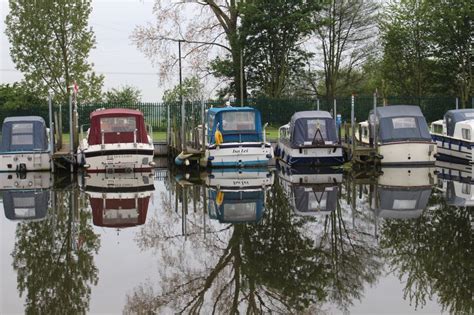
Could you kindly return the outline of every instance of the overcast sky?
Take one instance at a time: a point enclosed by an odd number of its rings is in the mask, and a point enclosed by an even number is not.
[[[160,86],[157,70],[153,68],[151,63],[131,42],[129,37],[136,25],[143,25],[153,20],[152,10],[153,0],[92,0],[93,10],[90,17],[90,24],[93,28],[97,41],[97,48],[91,52],[90,59],[95,65],[96,72],[105,75],[104,90],[125,85],[133,85],[142,91],[143,101],[161,101],[163,90],[170,87]],[[0,77],[0,83],[10,83],[21,80],[22,76],[16,69],[9,55],[9,43],[5,33],[5,18],[8,13],[8,0],[1,0],[1,19],[0,50],[1,54]]]

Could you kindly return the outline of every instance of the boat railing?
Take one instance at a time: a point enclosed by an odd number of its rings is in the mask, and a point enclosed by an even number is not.
[[[111,131],[104,131],[102,128],[101,133],[101,148],[104,149],[105,147],[105,134],[108,133],[117,133],[119,132]],[[137,135],[138,129],[134,129],[133,134],[133,142],[135,148],[137,145]],[[120,141],[119,143],[121,143]]]

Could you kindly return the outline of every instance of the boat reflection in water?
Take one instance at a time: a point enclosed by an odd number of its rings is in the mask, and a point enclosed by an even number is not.
[[[374,197],[372,200],[372,207],[377,217],[396,219],[411,219],[419,217],[427,206],[436,177],[434,167],[406,167],[402,168],[396,167],[386,167],[381,169],[383,173],[379,176],[375,191]]]
[[[254,168],[248,169],[231,168],[227,169],[214,169],[209,173],[204,173],[203,178],[206,188],[206,193],[208,201],[208,209],[210,218],[219,220],[220,223],[257,223],[261,218],[265,210],[266,198],[266,191],[270,188],[273,183],[274,178],[273,173],[266,168]]]
[[[145,224],[150,198],[154,190],[153,178],[154,172],[138,173],[131,173],[98,173],[84,174],[82,184],[81,182],[82,189],[88,196],[93,215],[93,223],[97,226],[115,228],[125,228]]]
[[[35,221],[45,219],[47,214],[49,204],[52,184],[52,174],[48,172],[33,172],[11,173],[6,173],[2,172],[0,175],[0,189],[3,195],[3,204],[6,218],[10,220]]]
[[[461,207],[474,206],[474,178],[472,169],[472,165],[466,164],[460,164],[440,161],[436,161],[436,165],[438,180],[438,188],[444,195],[447,204],[453,206]]]
[[[341,182],[343,177],[343,170],[339,168],[318,168],[302,167],[296,168],[289,167],[282,163],[278,163],[280,182],[290,200],[294,211],[297,215],[312,216],[320,214],[328,214],[336,210],[339,188]]]

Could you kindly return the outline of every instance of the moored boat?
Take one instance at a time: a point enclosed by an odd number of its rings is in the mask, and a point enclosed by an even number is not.
[[[42,117],[34,116],[20,116],[18,117],[9,117],[4,120],[2,128],[2,136],[0,150],[1,161],[0,166],[0,171],[15,172],[51,170],[51,150],[47,132],[46,123]]]
[[[313,165],[317,166],[326,165],[339,165],[344,163],[343,149],[338,138],[335,122],[329,112],[323,111],[305,111],[295,113],[292,117],[289,123],[279,128],[279,137],[277,146],[275,150],[275,156],[282,161],[290,165]]]
[[[359,141],[368,146],[376,146],[381,165],[420,164],[434,164],[436,159],[436,143],[432,140],[427,123],[419,107],[406,105],[391,105],[393,106],[378,107],[370,112],[368,121],[359,123],[360,134],[357,134]]]
[[[137,110],[115,108],[117,109],[102,109],[94,111],[90,115],[90,127],[85,136],[80,143],[78,150],[78,161],[88,172],[135,171],[150,171],[154,165],[153,159],[154,153],[154,147],[152,139],[146,128],[143,113]]]
[[[261,122],[261,115],[258,110],[250,107],[229,107],[210,108],[206,114],[204,151],[200,159],[201,166],[216,167],[241,167],[266,166],[273,157],[273,151],[270,143],[266,141],[265,132],[265,128]],[[182,154],[175,160],[178,165],[186,161],[186,156]],[[202,135],[202,125],[195,129],[198,135]],[[199,147],[202,147],[202,137],[198,137],[199,141]]]
[[[456,110],[450,110],[444,115],[444,119],[436,121],[431,124],[431,133],[432,137],[436,142],[439,159],[452,162],[465,164],[474,163],[473,157],[474,143],[474,109],[460,109]]]

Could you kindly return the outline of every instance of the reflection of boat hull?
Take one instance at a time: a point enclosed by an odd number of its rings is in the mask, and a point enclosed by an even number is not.
[[[318,166],[340,165],[344,163],[343,150],[341,146],[333,145],[335,146],[324,146],[320,147],[308,146],[307,147],[303,146],[299,148],[293,148],[285,143],[287,142],[280,141],[275,151],[275,157],[291,166],[309,165]]]
[[[205,173],[205,179],[206,186],[211,186],[215,187],[236,189],[241,188],[265,187],[273,184],[273,174],[267,168],[256,168],[241,170],[243,169],[215,169],[210,173]]]
[[[265,143],[247,142],[239,143],[224,143],[218,146],[214,145],[208,147],[201,161],[201,166],[222,167],[237,167],[266,166],[273,157],[273,151],[269,143]]]
[[[341,182],[343,177],[343,170],[339,168],[317,168],[298,166],[300,167],[290,167],[284,163],[277,163],[277,167],[280,171],[279,174],[280,178],[290,183],[295,184],[336,184]]]
[[[102,173],[84,174],[81,185],[86,191],[105,192],[109,191],[112,192],[125,192],[148,191],[154,191],[153,172],[149,172],[137,173],[133,172],[131,173]]]
[[[435,168],[433,167],[384,167],[381,169],[382,173],[378,180],[379,185],[385,186],[404,187],[411,187],[430,186],[434,185],[436,181]]]
[[[92,145],[88,146],[84,143],[80,153],[82,164],[87,165],[87,172],[107,172],[111,171],[115,172],[120,171],[149,171],[152,169],[152,165],[154,153],[154,148],[152,144],[142,143],[121,143]]]
[[[28,172],[24,173],[0,173],[0,190],[7,189],[5,190],[18,189],[49,189],[52,185],[52,174],[49,172]]]
[[[466,164],[459,164],[437,161],[436,165],[438,173],[438,188],[444,192],[447,204],[460,207],[474,206],[474,186],[472,165]]]
[[[1,157],[2,159],[0,165],[0,172],[32,171],[37,171],[50,170],[51,166],[51,157],[49,151],[34,151],[30,152],[0,152]]]

